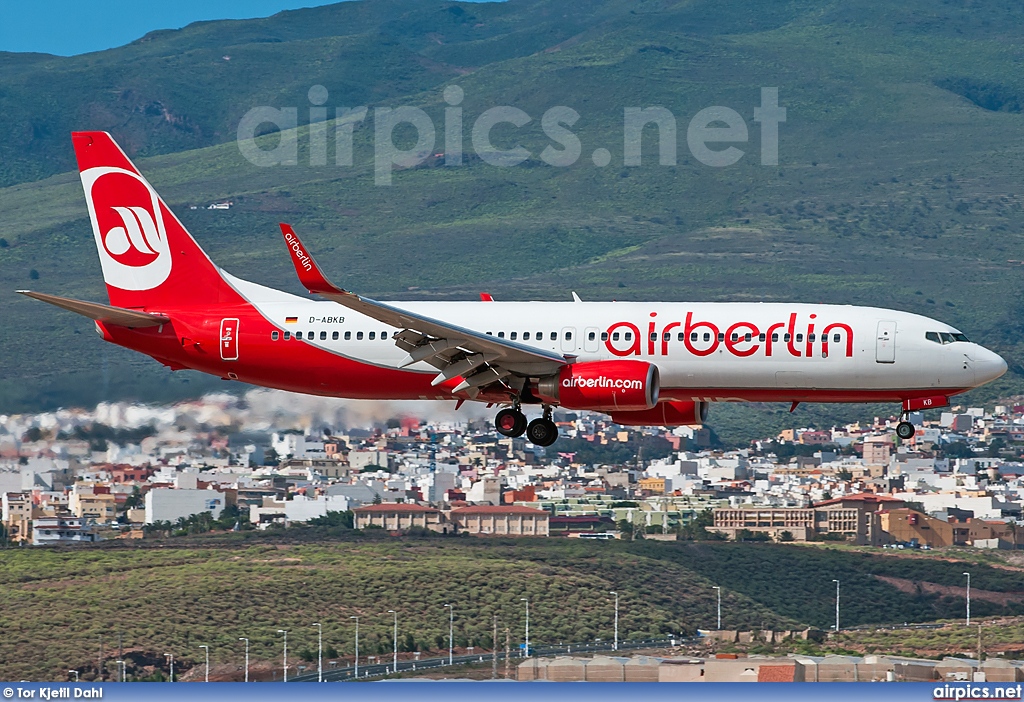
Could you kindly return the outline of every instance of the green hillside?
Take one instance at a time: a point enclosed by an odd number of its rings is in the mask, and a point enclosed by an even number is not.
[[[6,248],[0,248],[0,343],[0,411],[128,397],[164,399],[224,385],[217,381],[164,372],[154,363],[100,343],[84,320],[11,295],[20,286],[94,299],[104,298],[80,187],[67,170],[73,156],[67,134],[72,128],[108,128],[137,155],[139,165],[221,266],[259,282],[300,292],[275,230],[281,219],[294,223],[340,283],[375,297],[472,299],[483,288],[503,299],[566,299],[573,289],[586,299],[791,300],[880,305],[918,312],[950,322],[1007,357],[1012,373],[976,394],[975,401],[1024,391],[1021,342],[1024,200],[1021,195],[1024,8],[1009,0],[973,6],[917,0],[896,5],[879,0],[622,2],[575,4],[542,0],[479,4],[364,1],[246,21],[201,23],[177,32],[161,32],[119,49],[71,58],[8,55],[0,80],[0,111],[20,127],[2,159],[5,181],[0,204]],[[522,166],[501,169],[471,157],[459,168],[435,160],[394,174],[391,187],[373,185],[373,120],[355,129],[355,166],[309,166],[307,127],[299,127],[300,166],[257,168],[243,159],[232,140],[239,116],[254,105],[295,106],[306,116],[308,88],[316,83],[329,89],[328,106],[421,106],[443,135],[445,85],[464,89],[465,151],[471,153],[469,129],[478,115],[492,106],[513,105],[533,117],[523,129],[495,128],[497,149],[521,144],[533,154]],[[703,165],[687,151],[686,126],[699,109],[724,105],[743,115],[750,133],[740,162],[722,169]],[[644,133],[643,166],[623,166],[623,108],[666,106],[678,119],[678,165],[659,166],[654,128]],[[552,167],[538,157],[551,142],[540,129],[540,116],[558,104],[577,109],[582,158],[570,167]],[[762,87],[776,87],[788,115],[780,130],[780,166],[761,166],[759,128],[752,118]],[[775,424],[863,416],[877,408],[827,408],[794,417],[774,412]],[[716,407],[731,440],[749,439],[751,411]],[[223,197],[236,201],[231,211],[189,210]],[[611,152],[610,166],[595,167],[590,155],[599,147]],[[40,135],[26,124],[51,114]],[[144,109],[157,101],[176,119]]]
[[[354,537],[330,538],[320,530],[308,530],[304,537],[246,534],[200,537],[71,550],[0,550],[0,679],[63,679],[68,669],[94,670],[100,636],[111,653],[119,635],[133,657],[160,660],[164,652],[174,652],[182,668],[197,662],[200,644],[208,644],[214,663],[240,660],[239,636],[251,638],[253,661],[274,660],[280,652],[279,628],[289,629],[289,644],[296,657],[317,644],[310,622],[322,621],[325,645],[351,656],[354,632],[348,616],[359,615],[363,656],[391,652],[391,608],[399,611],[399,637],[408,651],[443,649],[448,620],[443,604],[454,603],[456,644],[490,648],[493,615],[511,631],[513,646],[523,639],[523,596],[531,599],[531,641],[538,644],[612,638],[613,614],[609,591],[620,592],[620,631],[624,639],[677,634],[715,626],[716,584],[723,587],[723,626],[728,629],[827,627],[833,620],[833,577],[843,581],[843,626],[960,617],[964,602],[957,597],[903,592],[875,575],[960,586],[964,562],[768,544],[587,542],[565,539],[526,540]],[[980,593],[972,602],[976,616],[1022,613],[1020,573],[972,562],[972,582]],[[1014,593],[1006,607],[993,603],[995,593]]]

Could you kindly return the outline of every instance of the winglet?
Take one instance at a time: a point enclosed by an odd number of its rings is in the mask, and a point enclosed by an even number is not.
[[[484,302],[494,302],[493,297],[490,293],[484,292],[480,292],[480,300]]]
[[[574,290],[572,294],[573,301],[577,303],[582,302],[581,298],[578,295]]]
[[[333,285],[325,276],[304,245],[299,239],[290,225],[285,223],[280,223],[281,230],[293,262],[296,272],[301,283],[310,293],[343,295],[347,292]]]

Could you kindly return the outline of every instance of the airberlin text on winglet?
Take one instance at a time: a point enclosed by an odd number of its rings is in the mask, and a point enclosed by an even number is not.
[[[752,322],[738,321],[722,330],[713,322],[694,320],[693,312],[688,312],[683,322],[675,321],[667,323],[658,330],[657,313],[652,312],[646,337],[641,334],[639,325],[625,321],[613,323],[602,336],[607,350],[618,357],[643,354],[645,337],[647,355],[668,355],[673,330],[680,328],[680,339],[691,354],[702,357],[715,353],[722,345],[732,356],[749,357],[762,350],[766,357],[774,356],[781,344],[792,357],[809,357],[813,355],[815,342],[820,344],[822,357],[828,357],[830,343],[839,344],[846,357],[853,357],[853,328],[846,323],[834,322],[824,325],[816,336],[817,314],[810,314],[805,325],[797,327],[798,313],[790,313],[787,320],[774,323],[762,330]],[[621,347],[620,336],[629,346]]]
[[[284,236],[288,245],[294,253],[297,260],[307,272],[312,271],[312,261],[311,257],[307,255],[298,239],[290,229],[285,229]]]

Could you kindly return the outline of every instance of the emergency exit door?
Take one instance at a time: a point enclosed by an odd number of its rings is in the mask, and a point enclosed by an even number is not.
[[[876,349],[876,362],[881,363],[894,363],[895,359],[895,345],[896,321],[880,321],[877,326]]]
[[[239,319],[235,318],[226,318],[222,320],[220,328],[220,353],[222,360],[229,361],[233,361],[238,360],[239,355],[238,350],[238,341]]]

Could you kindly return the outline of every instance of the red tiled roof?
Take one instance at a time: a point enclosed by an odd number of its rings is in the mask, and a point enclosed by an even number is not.
[[[884,495],[869,493],[861,493],[835,498],[817,503],[815,506],[821,506],[846,502],[882,503],[885,502],[905,502],[904,500]]]
[[[515,514],[537,516],[548,515],[546,511],[521,506],[507,505],[478,505],[458,508],[451,510],[453,515],[484,514]]]
[[[380,504],[373,504],[355,508],[352,512],[361,513],[436,513],[440,510],[427,506],[411,503],[382,503]]]

